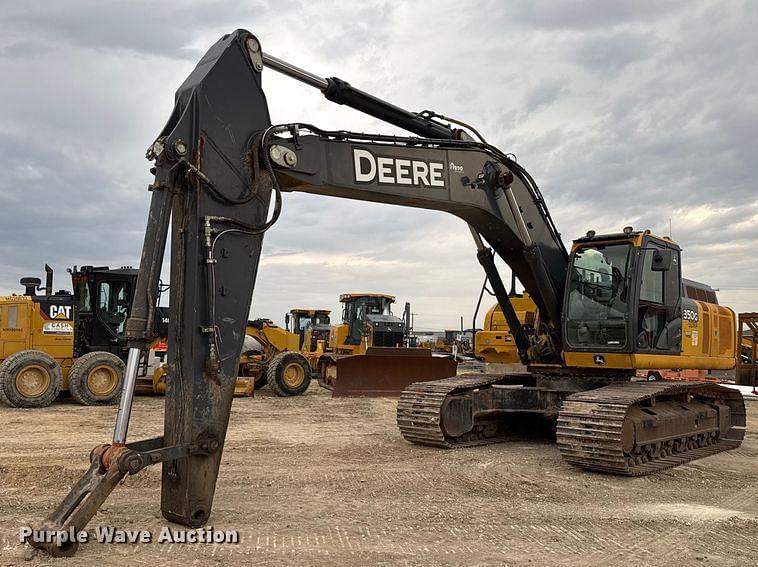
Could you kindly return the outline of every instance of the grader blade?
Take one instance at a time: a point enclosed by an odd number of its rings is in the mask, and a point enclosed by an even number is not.
[[[435,380],[455,376],[457,369],[457,363],[453,357],[433,357],[430,349],[377,347],[370,347],[364,355],[351,355],[333,358],[334,372],[329,384],[319,381],[322,385],[332,390],[332,397],[398,397],[407,386],[415,382]]]

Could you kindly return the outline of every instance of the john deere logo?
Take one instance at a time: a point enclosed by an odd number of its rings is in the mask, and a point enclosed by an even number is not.
[[[597,365],[605,365],[606,361],[603,355],[595,355],[594,358],[594,363]]]

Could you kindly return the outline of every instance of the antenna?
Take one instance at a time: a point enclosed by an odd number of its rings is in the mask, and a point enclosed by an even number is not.
[[[669,219],[669,237],[671,240],[672,236],[672,221],[670,217]]]

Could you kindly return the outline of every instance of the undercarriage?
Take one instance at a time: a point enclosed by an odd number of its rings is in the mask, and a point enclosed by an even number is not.
[[[586,469],[630,476],[643,475],[738,447],[744,438],[745,415],[744,401],[738,391],[710,383],[633,382],[619,377],[559,377],[525,373],[505,375],[469,374],[441,380],[411,384],[402,394],[397,409],[397,424],[404,438],[412,443],[447,448],[474,446],[505,441],[512,435],[513,426],[525,421],[526,416],[538,416],[554,424],[560,453],[567,462]]]

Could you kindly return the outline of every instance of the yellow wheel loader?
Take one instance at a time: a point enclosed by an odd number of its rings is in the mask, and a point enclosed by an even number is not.
[[[242,350],[239,359],[238,370],[234,393],[235,397],[252,397],[255,391],[268,385],[276,394],[283,397],[300,395],[308,389],[313,372],[310,361],[299,350],[301,338],[298,334],[291,332],[276,325],[269,319],[257,319],[247,322]],[[151,393],[165,395],[167,386],[167,371],[166,364],[161,364],[151,378],[145,378],[149,383],[138,384],[141,393]]]
[[[291,332],[276,325],[268,319],[260,319],[253,321],[249,321],[246,328],[246,336],[240,361],[240,377],[237,382],[245,379],[259,389],[267,385],[279,396],[295,396],[307,391],[311,380],[312,368],[308,360],[299,350],[301,338],[298,334]]]

